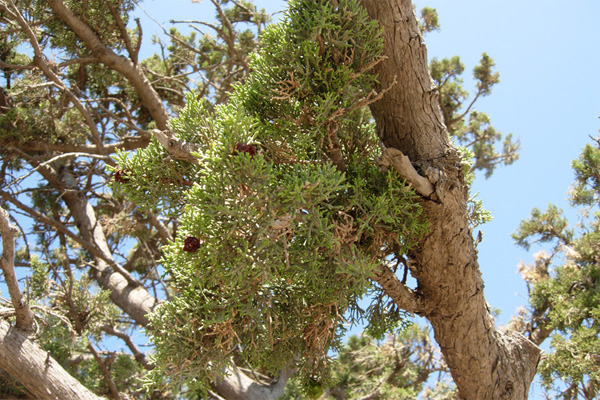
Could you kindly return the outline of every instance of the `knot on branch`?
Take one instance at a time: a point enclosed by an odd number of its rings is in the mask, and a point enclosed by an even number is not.
[[[393,148],[385,148],[383,151],[381,156],[375,159],[375,163],[379,166],[381,172],[386,172],[390,166],[399,174],[399,176],[403,179],[419,194],[425,198],[438,201],[439,199],[434,186],[432,182],[418,173],[411,162],[408,156],[404,155],[400,150]]]
[[[152,133],[159,143],[166,149],[169,154],[168,159],[174,159],[187,161],[198,165],[198,158],[191,153],[198,152],[200,145],[198,144],[185,142],[176,137],[173,133],[167,130],[163,131],[153,128]]]

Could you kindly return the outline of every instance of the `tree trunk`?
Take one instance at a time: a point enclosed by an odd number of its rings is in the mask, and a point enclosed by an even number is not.
[[[38,345],[6,321],[0,319],[0,368],[22,384],[36,399],[87,400],[101,399],[82,385],[66,371]]]
[[[379,90],[390,88],[383,98],[371,106],[381,139],[386,147],[398,150],[408,157],[417,171],[435,186],[435,194],[420,201],[429,224],[429,232],[409,256],[411,273],[419,284],[414,292],[392,279],[378,280],[385,275],[380,271],[376,271],[376,278],[401,306],[409,311],[425,316],[432,324],[437,339],[462,399],[526,399],[540,356],[539,348],[517,332],[502,332],[496,329],[483,294],[483,282],[477,260],[477,254],[469,225],[467,209],[468,189],[465,183],[459,154],[450,141],[439,106],[439,94],[428,72],[426,50],[419,31],[412,4],[409,0],[361,0],[371,17],[378,20],[384,31],[384,55],[388,58],[376,67],[380,83]]]

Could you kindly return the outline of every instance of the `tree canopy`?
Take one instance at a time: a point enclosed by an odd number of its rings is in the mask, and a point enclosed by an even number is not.
[[[432,398],[456,395],[467,398],[525,398],[539,358],[538,345],[551,336],[552,353],[539,364],[543,383],[552,391],[560,379],[569,386],[560,396],[593,398],[598,392],[598,277],[595,214],[588,214],[582,234],[569,229],[557,208],[534,210],[515,235],[518,244],[528,248],[535,240],[552,244],[551,254],[538,253],[535,265],[520,267],[529,288],[531,308],[517,316],[507,331],[496,329],[484,298],[472,229],[491,217],[468,190],[477,172],[489,178],[498,166],[516,161],[520,143],[492,128],[490,117],[474,107],[477,99],[490,94],[500,78],[492,58],[484,53],[473,71],[474,93],[471,97],[461,78],[465,68],[459,57],[427,61],[421,34],[440,28],[436,11],[425,7],[417,20],[410,1],[291,1],[279,24],[248,1],[213,0],[214,21],[194,21],[188,35],[173,27],[153,39],[160,52],[140,60],[144,28],[133,16],[136,1],[0,0],[0,67],[4,73],[0,89],[0,224],[3,280],[9,296],[0,305],[0,393],[25,398],[240,398],[414,398],[419,392]],[[578,179],[572,194],[573,205],[595,212],[599,148],[589,145],[574,166]],[[415,313],[430,320],[439,349],[424,328],[410,325],[408,316]],[[342,341],[348,322],[366,324],[365,336]],[[150,335],[151,351],[142,350],[141,331]],[[441,373],[437,386],[426,388],[428,378]]]

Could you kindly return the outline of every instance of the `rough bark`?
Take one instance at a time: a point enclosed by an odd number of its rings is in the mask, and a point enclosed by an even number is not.
[[[468,189],[465,184],[459,156],[450,141],[439,106],[439,95],[428,71],[426,52],[418,27],[412,4],[409,0],[361,0],[371,17],[378,20],[384,31],[384,54],[388,58],[374,69],[380,79],[380,91],[396,82],[381,100],[370,106],[381,138],[386,147],[396,149],[409,158],[418,173],[428,179],[434,186],[438,198],[423,197],[421,203],[429,225],[429,232],[409,256],[412,274],[419,284],[414,292],[398,288],[399,281],[386,280],[386,291],[404,294],[394,298],[399,305],[426,317],[432,324],[436,338],[463,399],[526,399],[540,356],[540,349],[520,334],[511,331],[501,332],[495,327],[483,294],[483,282],[477,260],[477,253],[469,226],[467,210]]]
[[[291,375],[291,371],[283,371],[279,376],[276,383],[268,385],[262,384],[252,379],[240,370],[229,370],[227,378],[215,384],[214,388],[217,393],[225,399],[246,400],[254,400],[258,399],[265,400],[275,400],[282,396],[287,382]]]
[[[0,368],[17,380],[37,399],[44,400],[53,400],[57,399],[66,400],[88,400],[101,399],[82,385],[56,362],[46,351],[16,328],[11,326],[7,321],[0,319]]]
[[[8,212],[0,206],[0,235],[2,238],[3,251],[0,260],[0,268],[3,272],[4,278],[16,315],[16,326],[23,331],[31,331],[33,327],[33,314],[30,309],[29,304],[21,292],[15,272],[14,268],[15,246],[15,238],[18,232],[16,227],[10,223]]]

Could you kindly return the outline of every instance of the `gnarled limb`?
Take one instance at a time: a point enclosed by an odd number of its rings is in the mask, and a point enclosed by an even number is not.
[[[7,321],[0,319],[0,369],[4,370],[12,377],[20,382],[36,399],[51,400],[57,399],[66,400],[97,400],[101,399],[81,384],[66,371],[44,350],[40,346],[25,335],[18,329],[10,325]]]
[[[198,151],[200,146],[197,144],[185,142],[179,139],[171,132],[167,130],[162,131],[155,128],[152,133],[159,142],[167,151],[170,155],[169,158],[187,161],[198,165],[198,158],[191,153]]]

